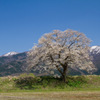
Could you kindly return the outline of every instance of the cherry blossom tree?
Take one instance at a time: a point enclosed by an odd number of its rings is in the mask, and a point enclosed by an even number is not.
[[[64,82],[66,81],[66,74],[68,70],[68,68],[72,68],[75,67],[79,69],[85,70],[89,72],[94,69],[94,68],[90,59],[89,52],[90,46],[89,48],[90,42],[90,41],[84,34],[77,31],[71,30],[59,31],[61,30],[54,30],[53,32],[46,34],[45,34],[39,39],[38,44],[33,47],[28,54],[29,68],[33,68],[34,67],[35,69],[44,68],[45,70],[49,70],[51,69],[59,71]]]

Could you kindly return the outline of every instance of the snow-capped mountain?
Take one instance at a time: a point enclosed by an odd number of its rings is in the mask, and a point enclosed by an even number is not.
[[[18,73],[23,73],[27,71],[25,70],[27,66],[26,61],[27,57],[27,53],[29,52],[16,53],[18,52],[10,52],[4,55],[0,56],[0,76],[13,75],[17,74]],[[92,60],[97,69],[97,71],[93,72],[93,74],[100,75],[100,46],[92,46],[90,49],[90,55],[93,56],[93,60]],[[76,69],[71,69],[70,71],[71,75],[76,75],[87,74],[89,73],[84,72],[86,71],[80,70],[80,71]],[[37,75],[40,73],[36,72]]]
[[[100,46],[92,46],[90,50],[90,53],[93,58],[93,60],[92,60],[94,64],[97,69],[97,70],[94,74],[100,75]]]
[[[0,56],[0,76],[12,75],[17,73],[21,73],[25,72],[26,66],[27,68],[26,60],[27,56],[27,52],[18,53],[16,52],[10,52],[4,55]]]
[[[5,56],[10,56],[18,54],[17,52],[9,52],[9,53],[2,55]]]
[[[90,48],[90,52],[93,54],[99,54],[100,52],[100,46],[93,46]]]

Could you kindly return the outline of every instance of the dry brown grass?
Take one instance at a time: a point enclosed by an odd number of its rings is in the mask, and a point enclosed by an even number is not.
[[[69,91],[71,92],[68,91],[66,92],[35,92],[31,93],[33,92],[27,93],[29,92],[24,93],[26,92],[22,93],[1,93],[0,96],[0,100],[100,100],[100,92],[98,91],[93,92],[89,91],[90,92],[82,91]]]

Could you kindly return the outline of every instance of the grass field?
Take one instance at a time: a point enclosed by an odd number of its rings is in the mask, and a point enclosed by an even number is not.
[[[30,92],[24,92],[14,93],[16,92],[12,93],[1,93],[0,96],[0,100],[100,100],[100,92],[98,91],[91,91],[93,92],[89,91],[67,91],[65,92],[32,92],[34,93]]]
[[[67,77],[68,83],[62,83],[62,81],[57,79],[57,80],[53,78],[44,78],[46,77],[40,78],[43,80],[37,81],[35,79],[35,84],[32,80],[33,83],[30,85],[32,85],[31,89],[29,89],[28,85],[30,84],[26,83],[31,81],[28,79],[26,81],[24,77],[24,80],[25,84],[23,84],[23,83],[22,79],[20,80],[22,83],[19,84],[20,86],[21,84],[21,88],[16,86],[14,80],[18,79],[18,77],[1,77],[0,80],[0,100],[100,100],[100,76],[96,75],[90,75],[86,76],[75,76]],[[18,81],[19,83],[19,79]],[[25,88],[22,88],[23,87]]]

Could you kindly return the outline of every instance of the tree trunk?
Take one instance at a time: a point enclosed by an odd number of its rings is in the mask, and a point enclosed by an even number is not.
[[[66,82],[66,78],[67,66],[68,68],[67,64],[66,64],[62,66],[63,70],[63,71],[58,67],[60,66],[56,66],[57,69],[60,73],[62,77],[62,81],[65,82]]]
[[[62,78],[63,82],[67,83],[66,82],[66,75],[63,75]]]
[[[62,67],[64,68],[63,69],[62,79],[66,84],[66,77],[67,67],[69,66],[66,65]]]

